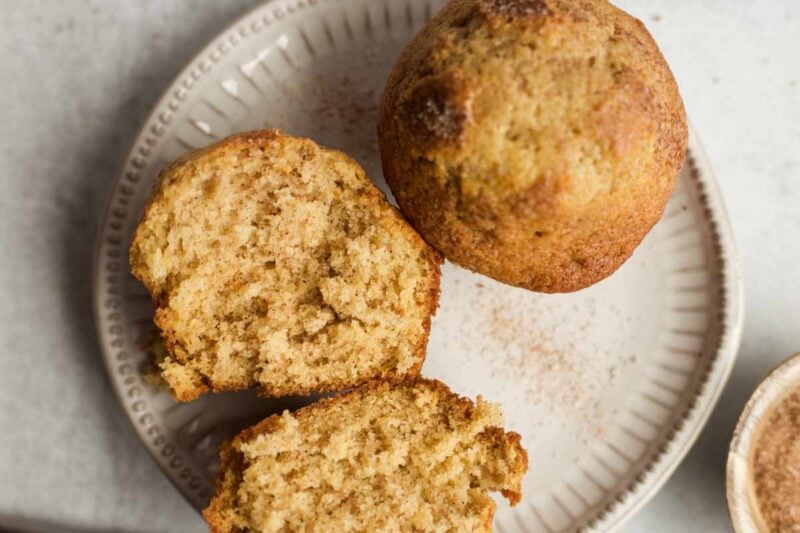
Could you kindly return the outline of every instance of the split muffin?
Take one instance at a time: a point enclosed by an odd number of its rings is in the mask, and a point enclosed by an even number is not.
[[[321,401],[292,414],[274,415],[223,445],[215,495],[203,514],[213,532],[346,531],[415,531],[490,532],[495,503],[487,493],[498,490],[514,504],[520,500],[522,478],[529,464],[518,434],[503,431],[500,409],[478,398],[477,403],[457,396],[440,382],[420,380],[401,383],[374,382],[345,395]]]
[[[356,162],[344,154],[277,131],[258,131],[234,136],[178,160],[163,172],[134,236],[129,256],[133,274],[149,289],[155,306],[155,322],[165,343],[166,356],[160,363],[160,371],[178,401],[189,401],[206,392],[255,388],[269,396],[297,395],[347,389],[372,379],[416,377],[424,359],[431,318],[438,304],[441,259],[387,201]]]

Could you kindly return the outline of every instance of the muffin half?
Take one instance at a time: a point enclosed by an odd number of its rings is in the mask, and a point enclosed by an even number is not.
[[[528,468],[527,457],[517,433],[506,433],[500,426],[502,418],[499,408],[478,398],[477,404],[456,395],[440,382],[421,380],[395,384],[376,381],[346,395],[324,400],[291,414],[274,415],[223,445],[215,495],[203,514],[213,532],[342,531],[490,531],[496,503],[487,495],[491,491],[500,491],[514,504],[520,500],[522,478]]]
[[[429,247],[375,187],[358,164],[344,154],[274,130],[240,134],[181,158],[163,172],[134,236],[129,255],[133,273],[150,290],[156,309],[155,319],[168,354],[159,367],[177,400],[188,401],[205,392],[257,388],[265,395],[282,396],[346,389],[372,379],[416,376],[423,362],[431,318],[438,304],[441,257]]]

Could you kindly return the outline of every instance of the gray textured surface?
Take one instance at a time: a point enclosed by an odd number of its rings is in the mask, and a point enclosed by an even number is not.
[[[0,210],[0,355],[3,359],[0,387],[0,527],[143,531],[189,531],[202,529],[201,521],[153,465],[118,406],[107,383],[97,348],[90,306],[91,258],[96,225],[112,177],[147,112],[180,68],[216,33],[257,1],[251,0],[67,0],[0,0]],[[747,316],[742,350],[732,380],[700,441],[664,490],[624,530],[633,532],[730,531],[724,500],[724,462],[730,435],[741,408],[760,377],[789,354],[800,349],[800,278],[796,274],[800,255],[800,99],[800,5],[794,0],[625,0],[618,3],[642,18],[649,25],[674,69],[693,120],[715,166],[728,203],[742,255],[747,293]]]

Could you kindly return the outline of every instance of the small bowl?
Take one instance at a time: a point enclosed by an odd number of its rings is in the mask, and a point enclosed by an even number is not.
[[[780,401],[784,399],[790,392],[800,386],[800,354],[795,354],[772,371],[759,385],[744,408],[734,433],[727,462],[727,498],[730,516],[736,533],[747,533],[758,532],[769,533],[763,521],[751,480],[751,456],[764,419]]]

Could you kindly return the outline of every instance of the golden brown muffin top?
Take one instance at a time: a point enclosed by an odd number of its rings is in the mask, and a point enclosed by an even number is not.
[[[510,283],[542,289],[569,290],[607,275],[624,260],[660,216],[685,156],[687,132],[683,106],[673,76],[644,24],[603,0],[453,0],[413,39],[390,76],[382,107],[380,130],[385,174],[403,210],[421,233],[450,259]],[[511,265],[505,250],[521,247],[539,255],[539,266]],[[569,279],[543,279],[546,270],[561,269]],[[607,246],[590,241],[602,238],[610,241]],[[433,206],[426,211],[421,199]],[[477,253],[487,257],[469,259]]]

